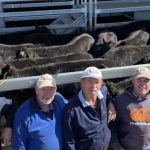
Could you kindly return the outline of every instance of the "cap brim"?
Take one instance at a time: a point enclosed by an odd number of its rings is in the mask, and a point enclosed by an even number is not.
[[[140,75],[136,75],[135,78],[143,78],[141,77],[145,78],[150,79],[150,76],[149,75],[141,74]]]
[[[45,84],[36,85],[39,87],[37,88],[50,87],[56,87],[56,85],[48,83],[43,83]]]
[[[81,79],[88,77],[89,77],[100,80],[103,78],[95,76],[91,75],[93,76],[87,75],[89,76],[82,76]]]

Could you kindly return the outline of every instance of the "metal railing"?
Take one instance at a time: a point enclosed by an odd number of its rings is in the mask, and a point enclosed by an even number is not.
[[[10,79],[0,80],[0,91],[9,91],[23,89],[33,88],[34,87],[37,80],[39,76],[32,76],[30,77],[26,77]],[[100,69],[102,73],[103,77],[104,80],[109,79],[120,78],[124,77],[128,77],[132,76],[134,72],[133,70],[140,66],[144,66],[150,68],[150,64],[146,64],[142,65],[137,65],[129,66],[117,67],[102,69]],[[71,72],[65,73],[53,74],[54,78],[56,79],[57,85],[70,83],[79,82],[81,75],[82,71],[77,71],[79,72]]]
[[[81,18],[84,19],[84,23],[76,23],[75,25],[71,24],[61,25],[58,24],[58,27],[56,23],[56,25],[45,24],[49,29],[53,29],[70,28],[83,28],[87,29],[87,0],[70,0],[62,2],[57,1],[57,2],[40,1],[36,0],[35,1],[31,0],[25,0],[21,1],[17,0],[2,0],[0,3],[0,33],[2,34],[19,31],[29,30],[33,30],[34,28],[34,26],[24,26],[20,27],[20,26],[6,27],[6,22],[12,22],[23,21],[27,21],[46,20],[44,19],[50,20],[54,20],[61,16],[61,15],[74,14],[81,14],[85,17]],[[28,8],[32,8],[32,10],[25,11],[25,9],[30,9]],[[5,12],[6,9],[9,9],[9,11]],[[52,9],[55,7],[57,7],[57,9]],[[66,7],[66,9],[63,9],[63,7]],[[20,9],[19,11],[16,9]],[[38,10],[36,9],[37,7],[38,9]]]
[[[141,16],[143,17],[138,18],[140,20],[145,20],[147,19],[147,15],[149,15],[150,11],[150,0],[116,0],[102,1],[94,0],[93,5],[94,3],[94,21],[93,30],[97,30],[95,29],[100,28],[117,26],[121,25],[126,24],[133,21],[137,21],[137,18],[135,17],[135,13],[137,12],[146,14],[145,15],[145,17]],[[106,23],[101,23],[103,22],[98,23],[98,17],[99,19],[99,20],[104,16],[108,17],[109,16],[110,18],[114,16],[118,16],[122,14],[126,14],[129,13],[133,13],[133,17],[129,16],[128,15],[129,20],[123,21],[112,22]],[[150,18],[149,19],[150,21]]]
[[[84,23],[79,22],[79,23],[74,24],[60,25],[51,25],[47,26],[51,29],[72,28],[83,28],[88,31],[93,31],[99,28],[110,27],[124,24],[137,20],[137,19],[134,15],[134,13],[139,13],[143,14],[140,19],[138,14],[138,19],[144,20],[143,13],[145,14],[145,19],[147,19],[150,14],[150,0],[95,0],[67,0],[61,1],[57,0],[56,2],[53,2],[45,0],[2,0],[0,2],[0,33],[2,34],[19,31],[30,30],[32,30],[36,28],[33,26],[11,27],[6,27],[6,22],[17,21],[25,21],[32,20],[32,21],[48,19],[55,19],[65,14],[77,14],[82,13],[84,17],[81,19],[84,19]],[[129,20],[114,22],[101,22],[103,16],[110,17],[110,18],[116,15],[117,16],[121,15],[122,14],[126,14],[123,16],[128,16]],[[59,6],[63,7],[64,6],[69,6],[72,8],[64,9],[59,9],[53,10],[51,9],[35,10],[33,9],[40,8],[51,7],[59,7]],[[19,11],[5,12],[6,9],[12,10],[19,9],[23,9],[23,11]],[[24,11],[25,9],[26,8],[32,8],[33,10],[28,11]],[[126,13],[131,13],[132,11],[133,15],[134,16],[130,16]],[[149,19],[150,21],[150,16]]]

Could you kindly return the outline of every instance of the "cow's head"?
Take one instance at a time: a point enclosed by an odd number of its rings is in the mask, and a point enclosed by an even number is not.
[[[15,59],[29,58],[29,54],[28,53],[27,48],[23,48],[19,49],[16,53],[16,55]]]

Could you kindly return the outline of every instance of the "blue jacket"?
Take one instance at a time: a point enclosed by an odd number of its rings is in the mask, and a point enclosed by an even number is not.
[[[100,110],[98,114],[92,107],[88,105],[82,94],[81,90],[70,102],[65,108],[64,111],[64,149],[67,150],[106,150],[109,144],[110,136],[110,132],[108,128],[107,119],[106,98],[106,93],[107,91],[102,94],[102,92],[100,92],[99,103]]]
[[[66,99],[64,99],[62,95],[58,93],[56,93],[55,97],[52,103],[53,103],[53,112],[50,114],[45,114],[40,108],[37,102],[35,97],[33,97],[27,101],[20,107],[15,115],[14,127],[13,148],[15,150],[62,150],[62,139],[63,135],[62,124],[62,119],[63,109],[65,105]]]

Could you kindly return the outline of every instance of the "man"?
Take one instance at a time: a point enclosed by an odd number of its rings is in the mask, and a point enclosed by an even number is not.
[[[54,79],[51,75],[47,74],[43,74],[45,75],[40,76],[36,84],[35,91],[36,95],[27,101],[20,107],[15,115],[14,130],[13,145],[13,149],[16,150],[62,150],[63,148],[62,144],[63,140],[62,138],[63,136],[62,123],[63,113],[63,109],[65,105],[66,100],[62,95],[55,91],[57,90],[56,83]]]
[[[107,122],[108,122],[107,116],[106,99],[108,93],[106,87],[101,85],[103,85],[103,84],[101,71],[98,68],[94,67],[88,67],[83,73],[81,77],[80,83],[81,85],[81,89],[79,93],[73,97],[69,104],[65,107],[64,112],[64,150],[106,150],[109,144],[110,136],[110,131],[109,131]]]
[[[117,97],[114,102],[117,114],[117,118],[116,123],[115,125],[112,125],[112,143],[115,150],[149,150],[150,148],[150,69],[149,69],[145,67],[140,67],[135,70],[133,78],[132,77],[133,86],[126,89],[124,93]]]
[[[0,142],[2,139],[2,143],[4,143],[4,145],[9,145],[11,143],[12,135],[13,123],[14,119],[14,115],[17,109],[16,102],[10,99],[8,99],[4,97],[0,97],[0,120],[4,115],[4,117],[6,121],[6,123],[3,131],[1,136],[1,132],[0,134]],[[0,143],[0,150],[1,150],[1,141]]]

